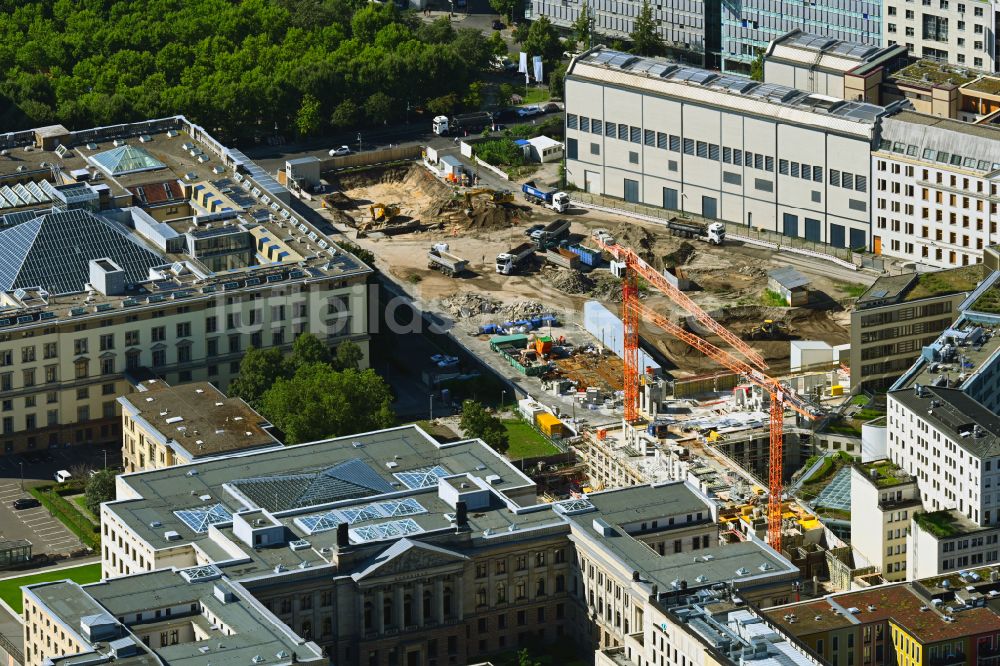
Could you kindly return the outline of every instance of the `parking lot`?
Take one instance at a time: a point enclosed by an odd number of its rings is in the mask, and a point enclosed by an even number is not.
[[[42,506],[20,510],[13,510],[12,505],[15,500],[32,497],[27,491],[21,490],[20,480],[3,479],[0,483],[0,537],[5,540],[13,540],[26,539],[32,542],[34,554],[46,553],[51,554],[67,554],[80,548],[82,543]]]

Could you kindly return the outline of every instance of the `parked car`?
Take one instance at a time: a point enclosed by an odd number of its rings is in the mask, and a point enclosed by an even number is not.
[[[554,102],[549,102],[542,106],[542,111],[546,113],[557,112],[562,110],[558,104]]]
[[[14,510],[22,510],[26,509],[33,508],[40,506],[40,502],[34,498],[21,498],[14,501],[12,505]]]
[[[63,483],[67,481],[72,478],[72,474],[66,470],[58,470],[54,475],[54,479],[59,483]]]
[[[504,23],[498,19],[494,19],[492,22],[492,29],[495,30],[503,30],[505,27]]]
[[[330,150],[329,153],[330,157],[337,156],[343,156],[347,155],[351,153],[351,149],[346,144],[341,146]]]
[[[532,106],[520,107],[516,110],[517,115],[522,118],[531,117],[537,115],[541,113],[541,109],[536,105]]]

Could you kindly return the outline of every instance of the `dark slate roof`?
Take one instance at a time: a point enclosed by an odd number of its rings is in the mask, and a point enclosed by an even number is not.
[[[53,210],[0,230],[0,290],[34,287],[41,287],[53,294],[82,292],[90,277],[88,261],[108,256],[126,272],[126,283],[137,283],[148,279],[149,269],[164,264],[165,258],[143,246],[129,235],[128,231],[85,210],[75,209],[61,211]]]
[[[890,393],[893,397],[914,412],[917,416],[945,433],[967,451],[977,457],[982,458],[1000,455],[1000,417],[976,400],[960,389],[922,386],[919,395],[915,388],[899,389]],[[982,429],[977,431],[976,426]]]
[[[366,463],[359,459],[351,459],[332,467],[315,472],[284,475],[277,475],[235,480],[231,484],[256,504],[271,511],[280,511],[293,508],[310,506],[347,499],[361,498],[389,492],[395,489]]]

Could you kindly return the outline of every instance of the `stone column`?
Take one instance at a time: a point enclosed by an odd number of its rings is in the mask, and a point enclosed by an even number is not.
[[[385,631],[383,609],[384,597],[382,589],[379,588],[374,591],[373,617],[374,616],[375,631],[380,635]]]
[[[414,622],[418,627],[423,625],[425,619],[423,615],[423,602],[424,586],[423,582],[417,582],[414,587],[413,600],[414,605],[413,614]]]
[[[453,606],[456,618],[460,621],[463,617],[464,590],[463,585],[464,579],[459,576],[456,580],[455,588],[453,594]]]
[[[394,601],[393,605],[394,611],[394,621],[397,629],[402,630],[404,626],[404,621],[405,617],[404,610],[405,598],[403,585],[398,584],[394,586]]]
[[[432,595],[434,606],[434,620],[439,624],[444,622],[444,605],[443,601],[444,591],[443,581],[439,578],[434,580],[434,590]]]

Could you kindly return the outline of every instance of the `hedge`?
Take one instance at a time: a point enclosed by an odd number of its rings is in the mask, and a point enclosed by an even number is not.
[[[100,551],[100,534],[99,529],[67,500],[59,492],[72,492],[72,490],[62,488],[58,490],[53,486],[30,488],[30,493],[57,519],[63,524],[87,546],[96,551]]]

